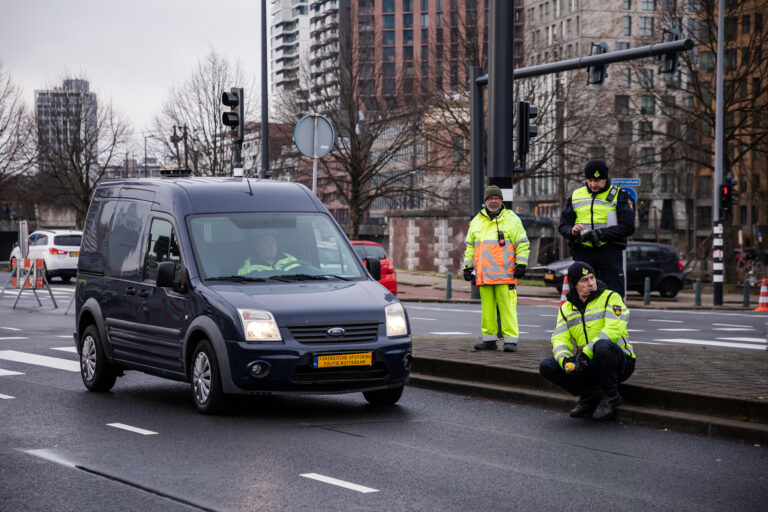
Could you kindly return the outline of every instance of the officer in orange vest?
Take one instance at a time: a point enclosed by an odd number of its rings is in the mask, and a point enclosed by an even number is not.
[[[481,330],[482,342],[475,345],[475,350],[497,350],[498,333],[497,310],[500,317],[503,339],[503,351],[508,352],[516,352],[519,332],[516,308],[517,304],[516,284],[518,278],[523,277],[528,262],[529,252],[529,241],[520,219],[515,213],[505,208],[502,201],[502,190],[493,184],[485,189],[485,207],[474,217],[469,226],[466,238],[467,245],[463,265],[464,279],[468,281],[475,280],[480,293],[482,308]]]

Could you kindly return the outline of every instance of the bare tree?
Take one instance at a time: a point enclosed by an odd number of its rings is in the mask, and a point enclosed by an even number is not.
[[[257,102],[253,81],[246,76],[239,63],[234,63],[226,57],[211,49],[179,87],[173,89],[164,103],[160,114],[155,117],[153,130],[154,146],[160,142],[166,154],[176,159],[180,165],[184,157],[184,142],[183,138],[184,126],[187,131],[187,153],[195,152],[197,167],[196,172],[203,175],[231,175],[232,153],[229,138],[229,129],[222,124],[222,113],[229,108],[221,103],[222,92],[229,92],[232,87],[244,87],[245,103],[245,122]],[[180,138],[174,142],[170,139],[174,135]]]
[[[106,174],[109,167],[115,164],[120,155],[124,155],[131,133],[129,121],[109,103],[98,106],[95,93],[87,91],[87,81],[81,78],[76,79],[66,78],[63,83],[74,83],[86,86],[85,88],[55,89],[48,92],[47,102],[40,102],[34,116],[36,133],[36,159],[39,173],[37,177],[40,195],[50,203],[73,208],[78,225],[83,225],[94,189]]]
[[[29,125],[25,107],[22,100],[20,90],[12,82],[10,74],[4,71],[0,61],[0,188],[6,179],[21,173],[29,167]]]

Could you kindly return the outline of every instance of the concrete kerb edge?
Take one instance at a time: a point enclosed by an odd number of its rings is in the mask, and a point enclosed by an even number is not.
[[[620,386],[620,391],[625,399],[625,403],[644,408],[676,414],[690,414],[711,417],[729,421],[750,422],[755,424],[768,425],[768,402],[713,395],[706,395],[625,383]],[[413,374],[416,379],[420,375],[444,378],[468,383],[504,387],[519,387],[552,395],[560,395],[571,404],[573,397],[540,376],[537,370],[513,368],[426,357],[414,356]]]

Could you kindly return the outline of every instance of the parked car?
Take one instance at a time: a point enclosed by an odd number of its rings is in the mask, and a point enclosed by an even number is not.
[[[44,259],[46,278],[49,282],[54,277],[59,277],[63,282],[67,282],[77,274],[77,266],[82,236],[82,231],[76,230],[69,230],[53,229],[51,230],[37,230],[29,235],[29,259]],[[12,250],[9,258],[12,268],[21,258],[21,251],[17,244]]]
[[[388,257],[382,245],[377,243],[368,241],[357,240],[351,242],[355,250],[361,259],[371,258],[375,258],[379,260],[381,265],[381,278],[379,282],[394,294],[397,294],[397,284],[396,273],[392,262]]]
[[[194,403],[201,413],[212,414],[225,407],[231,394],[299,393],[306,394],[360,392],[373,405],[392,405],[400,399],[412,364],[412,343],[407,315],[396,297],[381,290],[379,259],[367,259],[367,269],[330,213],[311,191],[301,184],[274,180],[171,176],[160,178],[101,183],[95,191],[86,218],[75,297],[76,325],[74,336],[83,382],[89,391],[109,391],[126,369],[190,383]],[[265,248],[279,256],[264,257]]]
[[[627,266],[627,290],[644,293],[644,283],[645,277],[650,277],[651,291],[658,291],[661,296],[667,298],[673,298],[687,284],[683,270],[683,265],[674,246],[649,242],[631,241],[628,245],[626,252]],[[573,262],[571,257],[542,266],[533,268],[530,276],[542,276],[546,285],[556,287],[558,291],[562,290],[563,278],[567,273],[568,268]]]

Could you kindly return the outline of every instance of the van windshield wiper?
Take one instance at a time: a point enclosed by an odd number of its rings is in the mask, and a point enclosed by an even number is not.
[[[209,277],[204,280],[209,281],[219,281],[242,282],[265,282],[265,278],[256,278],[244,276],[234,275],[228,276],[221,276]]]
[[[337,278],[345,281],[349,281],[351,279],[340,276],[331,274],[320,275],[300,274],[286,274],[282,275],[271,276],[269,279],[285,281],[293,281],[316,280],[326,280],[330,278]]]

